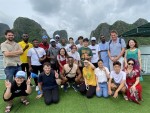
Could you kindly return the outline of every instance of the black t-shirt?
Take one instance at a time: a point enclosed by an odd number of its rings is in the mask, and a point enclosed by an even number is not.
[[[52,69],[49,75],[47,75],[43,72],[39,75],[38,82],[42,84],[42,89],[43,91],[48,89],[52,89],[58,87],[58,86],[55,79],[57,79],[55,77],[55,73]]]
[[[19,86],[17,85],[16,81],[13,81],[11,88],[11,93],[17,97],[17,96],[21,96],[20,95],[25,93],[25,90],[27,90],[26,80],[24,80],[22,84]]]

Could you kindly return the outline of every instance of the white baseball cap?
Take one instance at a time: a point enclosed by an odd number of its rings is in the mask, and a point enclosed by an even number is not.
[[[91,40],[96,40],[96,38],[94,37],[92,37]]]
[[[57,42],[53,39],[51,39],[50,42]]]

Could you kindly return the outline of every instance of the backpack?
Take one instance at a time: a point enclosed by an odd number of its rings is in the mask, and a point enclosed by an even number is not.
[[[112,42],[112,40],[110,40],[109,43],[109,51],[110,49],[110,45]],[[121,38],[119,38],[119,42],[121,45]]]

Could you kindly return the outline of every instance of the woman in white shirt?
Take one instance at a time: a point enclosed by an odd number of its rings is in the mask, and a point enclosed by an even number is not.
[[[109,72],[108,68],[103,66],[103,60],[101,59],[99,60],[98,61],[98,68],[95,69],[95,73],[97,81],[96,94],[97,97],[106,97],[104,98],[108,97],[108,87],[107,83],[109,76],[110,72]]]

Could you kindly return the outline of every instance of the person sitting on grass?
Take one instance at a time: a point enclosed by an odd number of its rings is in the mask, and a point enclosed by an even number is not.
[[[44,101],[46,105],[50,105],[52,103],[58,103],[59,101],[59,91],[58,84],[61,84],[57,82],[58,78],[58,73],[56,73],[53,69],[52,71],[51,66],[49,62],[45,62],[43,65],[43,68],[44,72],[42,72],[39,76],[38,80],[38,84],[41,94],[39,94],[36,98],[38,99],[42,97],[42,96],[44,97]],[[60,80],[59,82],[61,82]]]
[[[83,69],[83,74],[84,82],[81,84],[80,85],[79,92],[80,90],[81,94],[83,94],[84,95],[85,93],[87,98],[91,98],[95,95],[96,89],[96,77],[94,71],[95,67],[90,61],[86,60],[84,60],[84,65],[85,67]]]
[[[14,81],[12,83],[6,80],[5,83],[6,89],[3,96],[4,101],[8,103],[7,107],[6,105],[5,113],[6,113],[10,112],[13,105],[13,102],[14,98],[19,97],[21,97],[21,101],[24,105],[28,105],[29,103],[29,102],[26,97],[30,94],[32,90],[30,84],[31,82],[29,77],[26,82],[25,78],[26,80],[26,73],[23,71],[18,71],[16,74]]]
[[[109,95],[113,95],[114,98],[117,98],[118,97],[118,93],[121,92],[123,93],[123,96],[126,96],[124,95],[126,91],[125,83],[126,81],[126,73],[122,71],[121,70],[121,63],[118,61],[114,62],[113,65],[114,71],[111,71],[110,76],[110,78],[108,84],[108,91]]]
[[[127,75],[126,78],[126,82],[127,88],[126,93],[127,97],[126,100],[128,100],[128,99],[136,103],[140,104],[140,102],[142,99],[142,87],[139,81],[140,74],[140,70],[138,70],[134,67],[136,63],[136,61],[134,59],[130,58],[127,60],[127,69],[126,67],[125,71]]]
[[[69,85],[69,83],[73,82],[71,83],[73,83],[72,86],[76,92],[77,90],[77,84],[79,84],[80,80],[82,76],[82,75],[79,68],[77,64],[74,63],[74,58],[72,57],[68,57],[68,63],[64,65],[64,66],[61,77],[62,79],[62,84],[64,84],[64,91],[66,92]]]
[[[98,61],[98,68],[95,69],[95,73],[97,81],[96,94],[97,97],[108,97],[108,86],[107,82],[109,77],[111,77],[109,75],[110,73],[108,69],[108,68],[103,66],[103,61],[104,60],[100,59]]]

